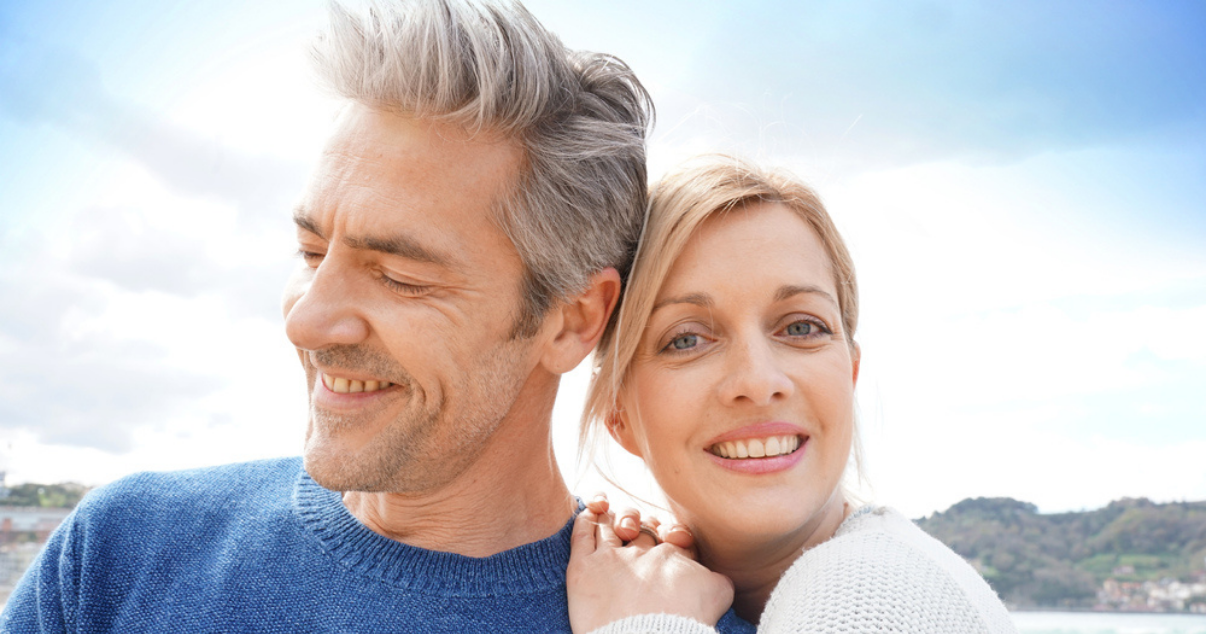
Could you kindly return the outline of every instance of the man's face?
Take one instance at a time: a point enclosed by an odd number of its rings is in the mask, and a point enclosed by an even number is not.
[[[492,208],[516,181],[523,158],[518,145],[482,134],[472,137],[455,127],[353,105],[343,114],[295,214],[299,246],[303,260],[285,292],[286,330],[306,371],[310,397],[310,415],[305,444],[305,468],[321,485],[338,490],[418,492],[432,490],[451,481],[472,463],[507,416],[537,362],[533,342],[509,337],[519,311],[522,265],[514,245],[492,221]]]

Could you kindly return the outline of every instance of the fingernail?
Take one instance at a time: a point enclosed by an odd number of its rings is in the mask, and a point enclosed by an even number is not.
[[[626,517],[621,520],[620,525],[625,528],[631,530],[639,530],[639,526],[633,517]]]

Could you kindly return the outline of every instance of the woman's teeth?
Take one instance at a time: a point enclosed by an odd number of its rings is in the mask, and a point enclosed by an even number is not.
[[[332,377],[323,373],[322,380],[327,389],[337,393],[350,393],[373,392],[390,387],[392,383],[384,381],[370,380],[366,381],[354,380],[344,378]]]
[[[710,448],[711,453],[724,458],[735,459],[762,458],[790,454],[800,447],[800,438],[791,434],[786,436],[778,436],[761,439],[747,439],[717,443]]]

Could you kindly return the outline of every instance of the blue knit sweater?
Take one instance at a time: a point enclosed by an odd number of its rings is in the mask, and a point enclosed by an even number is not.
[[[569,632],[565,592],[571,523],[549,538],[485,558],[474,558],[412,547],[380,536],[363,526],[343,506],[340,495],[316,484],[293,458],[174,473],[138,474],[92,492],[60,527],[15,590],[0,619],[0,633],[117,632],[125,633],[424,632]],[[730,613],[721,622],[722,631],[753,632],[751,627]]]

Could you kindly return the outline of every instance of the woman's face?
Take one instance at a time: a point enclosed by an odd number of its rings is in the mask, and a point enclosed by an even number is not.
[[[676,514],[706,543],[735,538],[778,541],[812,530],[824,512],[842,504],[837,489],[851,450],[854,390],[858,366],[857,352],[846,343],[830,262],[815,231],[783,205],[761,203],[709,218],[698,228],[660,290],[620,399],[622,409],[615,435],[627,449],[643,457],[670,500]]]

